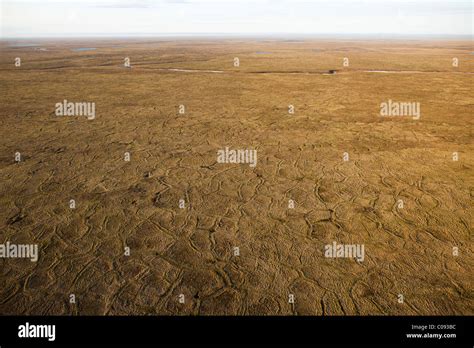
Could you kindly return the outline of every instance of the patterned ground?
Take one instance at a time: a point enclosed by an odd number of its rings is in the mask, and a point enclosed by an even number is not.
[[[474,192],[473,97],[474,65],[470,42],[423,42],[237,41],[151,41],[40,42],[41,50],[1,42],[0,71],[0,243],[38,243],[41,252],[37,263],[24,259],[0,259],[0,314],[216,314],[261,315],[474,314],[473,199]],[[389,100],[421,102],[421,119],[379,117],[380,103]],[[96,119],[54,116],[54,105],[64,100],[96,102]],[[365,261],[324,258],[324,246],[333,242],[365,245]],[[257,149],[258,165],[216,163],[216,152],[224,147]],[[413,73],[370,73],[365,70],[409,70]],[[123,68],[124,57],[130,57],[132,69]],[[91,51],[71,51],[78,47],[97,47]],[[177,114],[180,103],[186,106],[186,115]],[[13,161],[17,150],[23,156],[20,164]],[[15,56],[22,58],[22,67],[14,67]],[[452,57],[459,57],[459,68],[452,67]],[[69,209],[69,199],[76,199],[76,209]],[[295,105],[295,114],[288,114],[288,104]],[[124,152],[131,153],[131,162],[124,161]],[[234,56],[240,59],[240,67],[233,67]],[[342,66],[344,56],[350,59],[349,67]],[[173,71],[169,68],[197,70],[193,72]],[[185,209],[178,208],[179,199],[185,200]],[[287,208],[290,199],[295,201],[295,209]],[[324,74],[330,69],[339,70],[335,75]],[[349,161],[343,161],[343,152],[349,153]],[[70,294],[76,295],[76,303],[70,303]],[[453,161],[453,152],[458,152],[459,161]],[[453,247],[458,247],[459,255],[453,256]],[[128,245],[132,255],[123,255]]]

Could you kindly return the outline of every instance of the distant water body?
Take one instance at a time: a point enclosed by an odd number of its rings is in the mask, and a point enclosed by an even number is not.
[[[75,48],[71,50],[73,51],[87,51],[96,50],[96,48],[90,47],[83,47],[79,48]]]
[[[41,45],[34,43],[17,43],[9,45],[9,47],[36,47]]]

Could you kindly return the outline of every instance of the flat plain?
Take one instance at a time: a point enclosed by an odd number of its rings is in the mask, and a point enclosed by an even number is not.
[[[62,40],[1,41],[0,46],[0,243],[39,244],[39,260],[0,258],[0,314],[197,315],[474,315],[473,199],[474,193],[473,94],[474,66],[472,41],[403,41],[206,39]],[[388,100],[421,103],[421,118],[380,116],[380,104]],[[218,149],[257,149],[258,165],[216,163]],[[92,120],[79,116],[55,116],[55,104],[64,101],[96,103],[96,117]],[[364,245],[365,260],[325,257],[324,247],[332,242]],[[15,162],[15,152],[21,153],[21,162]],[[185,114],[179,114],[179,105],[185,105]],[[71,198],[76,202],[75,210],[69,207]],[[16,57],[21,58],[21,66],[14,66]],[[127,56],[132,67],[123,67]],[[123,160],[127,151],[131,161]]]

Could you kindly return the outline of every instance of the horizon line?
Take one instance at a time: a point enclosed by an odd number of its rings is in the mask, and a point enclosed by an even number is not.
[[[416,34],[380,33],[290,33],[281,32],[269,33],[208,33],[204,32],[200,33],[139,33],[135,34],[125,33],[115,33],[111,34],[103,33],[86,34],[56,35],[24,36],[10,36],[0,37],[1,40],[36,39],[61,39],[82,38],[86,39],[101,38],[203,38],[201,37],[210,38],[214,37],[225,38],[247,38],[251,37],[256,38],[275,38],[290,37],[294,38],[298,37],[303,38],[350,38],[352,37],[372,39],[377,38],[401,38],[415,39],[418,38],[461,38],[465,39],[468,38],[473,39],[473,34]]]

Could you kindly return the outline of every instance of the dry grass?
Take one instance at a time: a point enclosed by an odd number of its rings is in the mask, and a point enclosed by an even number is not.
[[[38,243],[41,251],[38,263],[20,259],[0,259],[0,314],[294,314],[329,315],[380,314],[395,315],[474,314],[473,259],[473,78],[472,42],[396,42],[168,41],[145,41],[39,42],[47,51],[1,43],[0,73],[0,117],[2,123],[0,149],[0,242]],[[379,104],[387,99],[421,102],[421,120],[379,117]],[[55,117],[54,104],[63,100],[96,102],[97,116],[92,122],[83,117]],[[216,151],[225,147],[258,149],[258,166],[216,163]],[[324,258],[324,245],[334,242],[365,244],[365,261]],[[424,73],[383,74],[363,72],[364,70],[417,70]],[[168,71],[164,68],[224,70],[220,73]],[[72,52],[71,47],[97,47],[96,51]],[[132,69],[123,68],[123,57],[131,57]],[[177,114],[179,104],[186,104],[186,116]],[[22,153],[23,162],[14,163],[14,152]],[[14,57],[22,57],[22,67],[14,68]],[[78,208],[70,211],[68,201],[74,197]],[[131,246],[131,257],[123,256],[123,246]],[[350,67],[342,68],[342,57],[350,58]],[[451,67],[452,57],[459,57],[460,67]],[[178,199],[186,199],[186,209],[178,209]],[[288,115],[288,104],[296,106],[295,115]],[[132,162],[123,161],[125,151],[131,152]],[[68,303],[70,293],[76,294],[77,304]],[[240,57],[240,68],[233,67],[233,57]],[[287,208],[289,198],[296,202],[295,210]],[[342,152],[349,152],[350,162],[342,161]],[[288,294],[295,294],[295,304],[288,304]],[[321,74],[330,69],[340,70],[336,75]],[[405,208],[397,209],[396,201],[402,198]],[[234,246],[240,247],[240,256],[232,256]],[[452,161],[452,152],[459,152],[459,162]],[[185,304],[178,303],[178,294],[185,294]],[[459,256],[452,256],[453,246],[459,247]],[[398,303],[398,294],[404,294],[405,304]]]

